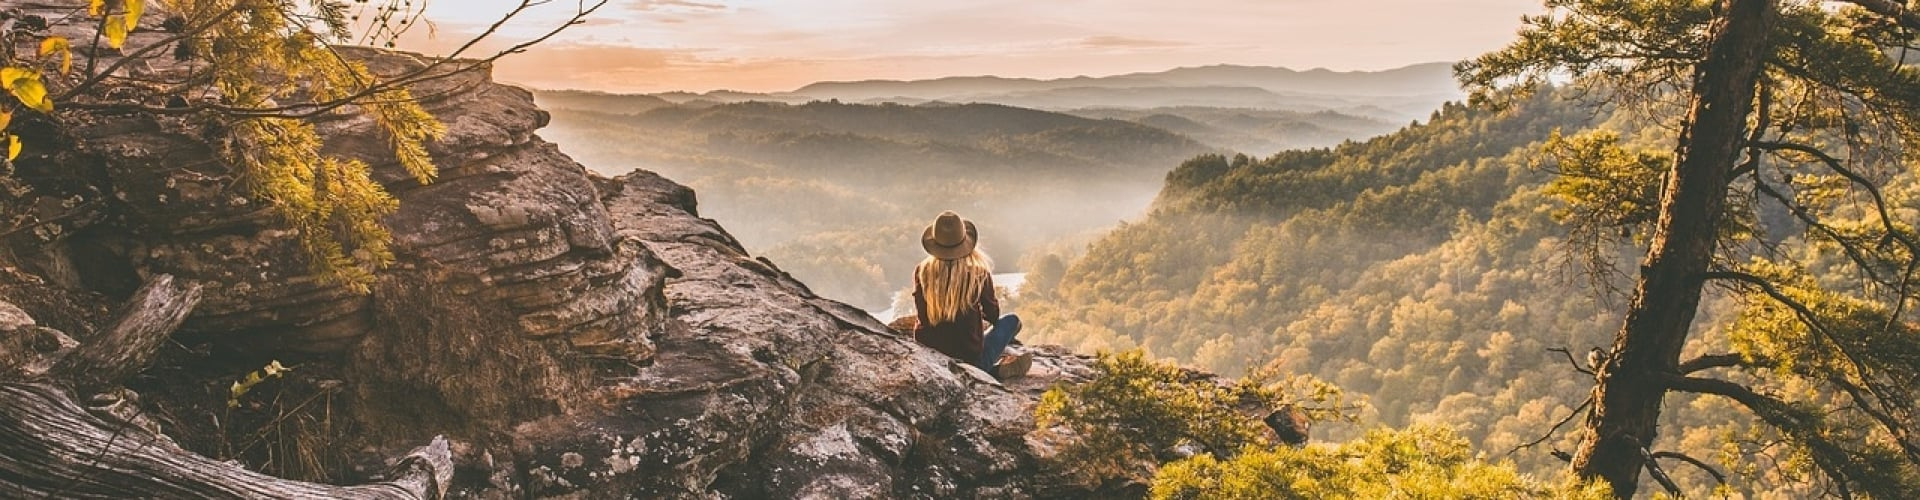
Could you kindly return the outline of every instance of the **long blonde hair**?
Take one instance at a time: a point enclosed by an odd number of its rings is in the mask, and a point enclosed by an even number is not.
[[[944,323],[952,321],[964,311],[975,306],[986,283],[992,272],[992,260],[977,248],[967,256],[960,259],[944,260],[929,256],[916,267],[915,275],[920,285],[926,305],[926,316],[932,323]]]

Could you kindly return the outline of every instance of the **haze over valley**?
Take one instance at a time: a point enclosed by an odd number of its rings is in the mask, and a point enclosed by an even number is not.
[[[704,215],[726,223],[748,248],[766,256],[822,294],[873,310],[887,309],[922,255],[916,240],[931,215],[950,208],[980,222],[983,244],[1003,272],[1023,271],[1022,258],[1040,248],[1070,249],[1126,219],[1141,217],[1173,164],[1202,153],[1262,155],[1285,149],[1329,146],[1391,131],[1416,109],[1428,110],[1459,94],[1445,64],[1425,64],[1381,72],[1340,72],[1216,66],[1107,77],[1047,81],[986,77],[901,82],[883,81],[821,83],[774,95],[726,92],[626,95],[578,91],[541,91],[538,102],[553,113],[552,124],[541,132],[586,164],[610,173],[636,167],[655,170],[696,188]]]
[[[1907,499],[1920,486],[1920,236],[1920,0],[980,1],[550,0],[0,0],[0,155],[0,496],[60,498],[579,498],[1502,499]]]

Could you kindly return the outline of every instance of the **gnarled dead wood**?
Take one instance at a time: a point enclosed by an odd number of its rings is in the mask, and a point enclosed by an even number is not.
[[[65,390],[47,383],[0,383],[0,498],[278,498],[441,499],[453,472],[447,441],[440,437],[408,454],[389,472],[390,482],[347,487],[301,482],[272,477],[186,451],[166,438],[112,416],[102,416],[77,404]]]
[[[181,282],[166,274],[158,274],[151,277],[133,296],[116,317],[112,325],[96,338],[83,341],[82,345],[57,362],[49,374],[50,378],[67,384],[83,395],[117,386],[131,376],[146,368],[153,354],[184,320],[198,303],[201,295],[201,286],[196,283]]]

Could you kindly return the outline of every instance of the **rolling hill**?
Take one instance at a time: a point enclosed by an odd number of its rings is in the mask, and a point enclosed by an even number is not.
[[[1380,71],[1295,70],[1278,67],[1217,65],[1108,76],[1041,79],[971,76],[918,80],[873,80],[814,83],[789,92],[751,93],[722,90],[704,93],[672,92],[653,95],[669,103],[699,105],[760,101],[799,104],[816,100],[874,104],[891,103],[912,105],[937,102],[1000,104],[1057,111],[1090,107],[1139,109],[1198,106],[1305,112],[1336,111],[1399,123],[1423,117],[1443,102],[1463,98],[1451,75],[1451,63],[1436,62]]]
[[[1217,148],[1160,128],[1124,120],[1092,118],[991,104],[871,105],[819,102],[796,105],[766,102],[674,104],[649,96],[635,96],[631,102],[609,102],[606,96],[575,92],[542,92],[536,98],[553,113],[553,124],[541,133],[587,164],[618,171],[639,167],[661,172],[698,189],[703,215],[725,222],[749,249],[769,257],[823,294],[874,310],[887,308],[895,291],[908,285],[910,268],[924,255],[916,241],[926,221],[943,209],[954,209],[979,222],[984,249],[1002,258],[1004,271],[1032,246],[1068,235],[1097,230],[1141,213],[1171,164]]]

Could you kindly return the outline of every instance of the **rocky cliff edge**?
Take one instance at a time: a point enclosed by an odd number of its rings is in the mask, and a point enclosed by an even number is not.
[[[379,450],[409,447],[445,433],[461,469],[450,492],[457,497],[910,498],[1014,498],[1074,495],[1073,488],[1044,471],[1032,430],[1036,396],[1050,384],[1088,376],[1088,359],[1042,347],[1032,376],[1004,385],[899,335],[853,307],[815,295],[771,262],[750,256],[717,222],[699,217],[693,191],[645,170],[610,179],[595,176],[535,133],[549,118],[523,89],[493,83],[484,67],[429,82],[415,92],[451,131],[430,150],[442,173],[435,183],[418,186],[402,173],[369,120],[347,111],[315,118],[331,154],[365,160],[402,203],[390,218],[398,259],[363,296],[311,276],[294,240],[268,212],[248,199],[234,169],[215,158],[208,122],[132,111],[62,111],[60,136],[44,138],[17,164],[45,228],[9,236],[0,299],[85,343],[109,308],[146,278],[164,273],[204,285],[204,299],[180,331],[178,348],[135,383],[162,428],[201,453],[216,454],[205,421],[225,405],[225,383],[267,360],[287,359],[342,415],[330,445]],[[424,66],[426,59],[401,53],[354,49],[347,54],[388,75]],[[0,2],[52,20],[76,7],[69,2]],[[160,42],[162,33],[135,32],[129,46]],[[77,40],[84,26],[54,26]],[[142,66],[150,77],[180,68]]]

